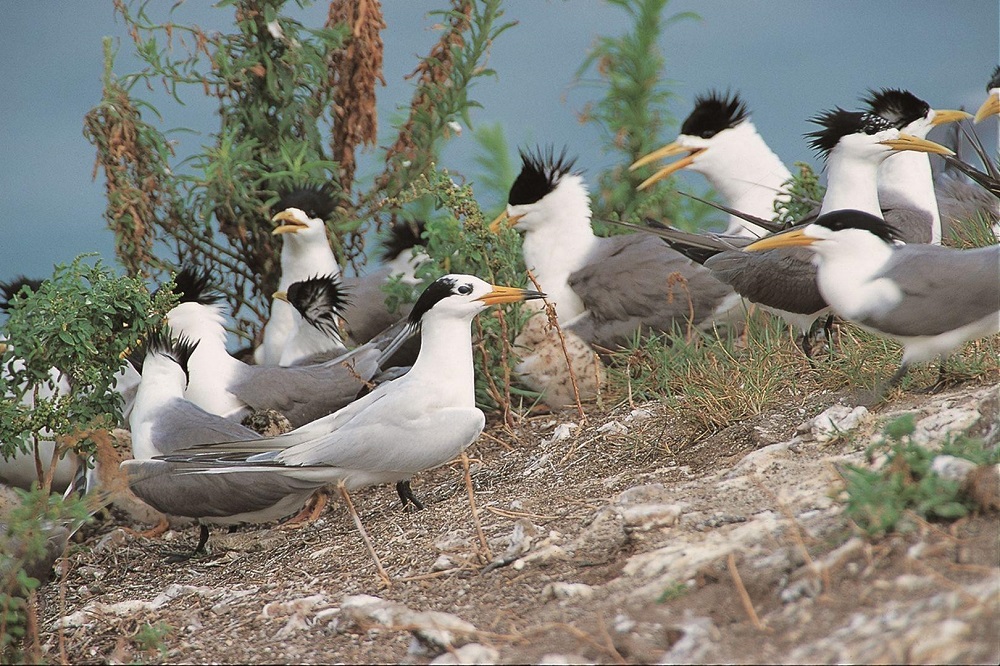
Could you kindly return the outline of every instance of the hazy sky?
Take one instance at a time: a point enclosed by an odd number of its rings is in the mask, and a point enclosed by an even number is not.
[[[666,12],[696,11],[703,19],[669,26],[660,43],[677,97],[671,111],[680,119],[688,113],[694,95],[715,88],[740,90],[748,102],[758,129],[783,160],[816,162],[801,137],[812,128],[806,119],[836,105],[851,107],[868,87],[906,87],[939,108],[976,109],[985,98],[985,83],[998,60],[1000,20],[997,0],[820,0],[673,0]],[[0,281],[21,273],[42,277],[51,273],[52,266],[92,250],[113,261],[112,235],[105,225],[102,174],[91,180],[95,150],[82,136],[82,116],[101,100],[101,37],[111,35],[121,47],[117,70],[120,74],[137,69],[122,22],[115,18],[109,0],[37,1],[5,3],[0,52],[5,90],[0,99],[0,202]],[[598,0],[507,0],[505,19],[518,22],[494,44],[489,62],[499,77],[479,80],[470,96],[485,107],[472,113],[474,124],[500,122],[512,147],[551,144],[568,147],[591,182],[617,158],[601,153],[599,129],[577,122],[577,114],[601,93],[591,85],[573,85],[574,74],[597,36],[622,34],[629,26],[623,11]],[[437,39],[428,10],[442,7],[444,0],[382,0],[388,27],[384,34],[386,88],[379,91],[380,145],[392,141],[388,125],[396,107],[409,101],[413,87],[403,78]],[[201,136],[179,135],[181,155],[209,140],[208,133],[217,129],[213,105],[191,92],[187,107],[176,107],[160,95],[153,98],[169,127],[185,126],[202,132]],[[196,23],[208,30],[228,29],[233,10],[212,8],[208,2],[189,0],[178,9],[174,21]],[[472,176],[475,144],[468,129],[448,146],[441,166]],[[322,2],[297,14],[309,26],[321,27],[327,6]],[[996,146],[996,124],[992,121],[984,137]]]

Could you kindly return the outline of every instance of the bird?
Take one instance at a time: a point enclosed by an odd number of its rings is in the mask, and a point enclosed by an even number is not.
[[[993,115],[1000,115],[1000,66],[997,66],[986,86],[987,98],[978,109],[974,117],[974,122],[978,123]]]
[[[599,238],[592,229],[588,191],[580,173],[572,171],[575,161],[567,158],[565,150],[557,157],[552,149],[520,152],[522,167],[509,192],[507,208],[489,227],[496,232],[506,225],[524,233],[522,251],[527,268],[532,271],[542,289],[549,294],[561,327],[596,349],[611,351],[628,344],[638,334],[668,332],[677,327],[710,325],[715,313],[727,310],[726,299],[735,296],[730,289],[713,278],[709,272],[645,233]]]
[[[471,323],[474,317],[488,306],[545,297],[538,291],[496,286],[472,275],[448,274],[431,283],[416,301],[408,319],[408,330],[421,329],[420,353],[409,372],[396,380],[379,385],[372,392],[332,414],[279,436],[188,448],[157,458],[180,465],[196,476],[211,477],[252,472],[309,483],[336,483],[377,565],[381,576],[385,574],[350,501],[349,491],[366,486],[408,480],[413,474],[442,465],[455,457],[477,439],[485,424],[485,414],[476,406]]]
[[[325,220],[331,216],[335,208],[335,194],[329,183],[322,186],[300,186],[283,193],[271,209],[276,211],[271,221],[279,224],[272,233],[283,237],[280,260],[281,272],[278,284],[278,291],[285,291],[293,283],[317,275],[332,275],[339,278],[341,270],[329,242]],[[278,365],[286,340],[293,334],[295,324],[294,309],[287,302],[272,300],[270,316],[264,327],[262,342],[254,353],[255,362],[260,365]]]
[[[942,244],[942,218],[928,154],[914,151],[902,151],[886,159],[878,169],[878,197],[883,217],[901,234],[905,242]],[[868,111],[888,120],[903,133],[923,139],[933,127],[972,117],[967,112],[954,110],[932,109],[928,103],[907,90],[887,88],[869,90],[862,100]],[[952,219],[950,210],[945,215],[946,219]]]
[[[782,190],[793,176],[760,135],[751,119],[745,102],[738,93],[711,92],[695,97],[694,108],[682,124],[679,136],[672,142],[634,162],[630,167],[630,172],[659,159],[684,153],[688,155],[662,168],[639,185],[637,189],[644,189],[682,169],[687,169],[703,175],[731,208],[765,219],[771,219],[782,202],[787,202],[788,196]],[[767,229],[732,214],[725,234],[754,238],[764,235]]]
[[[221,477],[209,477],[181,474],[177,464],[153,458],[170,454],[176,450],[220,442],[261,440],[261,435],[239,423],[205,411],[183,396],[190,377],[189,363],[198,344],[182,335],[173,338],[168,330],[152,334],[146,344],[142,374],[130,420],[133,459],[123,461],[120,467],[131,490],[146,503],[165,514],[198,519],[200,528],[199,542],[191,555],[203,552],[209,537],[208,525],[268,522],[288,516],[303,506],[321,484],[254,472],[249,472]]]
[[[338,320],[342,315],[348,301],[348,296],[340,279],[332,275],[316,276],[292,283],[287,290],[274,292],[271,298],[289,303],[295,308],[297,321],[294,332],[286,341],[279,363],[282,366],[305,365],[328,360],[347,351]]]
[[[813,223],[757,241],[747,247],[747,251],[759,251],[774,247],[805,246],[813,252],[819,287],[824,297],[838,315],[872,332],[897,340],[904,347],[900,367],[888,381],[886,388],[897,385],[912,364],[941,358],[939,385],[944,381],[944,358],[967,341],[1000,332],[1000,245],[964,250],[924,244],[898,244],[899,232],[883,219],[866,211],[839,209],[819,216]]]
[[[190,380],[184,396],[206,411],[239,421],[254,410],[273,409],[284,415],[294,428],[333,412],[351,402],[401,344],[397,334],[406,326],[404,319],[368,343],[321,364],[289,367],[249,365],[231,356],[227,350],[225,321],[218,302],[218,295],[209,288],[210,275],[187,268],[178,273],[175,284],[182,301],[167,313],[166,321],[176,335],[184,335],[198,344],[189,362]]]
[[[776,312],[800,331],[800,346],[808,358],[811,350],[809,333],[814,322],[827,311],[827,305],[816,282],[815,269],[808,251],[795,247],[773,248],[766,252],[750,253],[745,251],[750,240],[734,236],[696,235],[669,230],[650,229],[651,233],[663,236],[677,247],[692,246],[703,256],[712,253],[704,261],[706,268],[748,300]],[[813,147],[826,162],[828,185],[820,210],[820,214],[844,208],[860,209],[881,217],[877,179],[879,165],[896,151],[905,150],[945,153],[951,152],[935,143],[901,134],[891,121],[872,113],[851,112],[837,108],[819,114],[811,120],[821,128],[807,135]],[[931,219],[926,217],[925,224],[930,227]]]
[[[426,227],[423,221],[399,221],[391,227],[382,245],[379,257],[380,267],[362,276],[345,278],[344,285],[352,296],[344,308],[343,315],[348,340],[354,344],[363,344],[400,317],[409,314],[410,304],[402,303],[396,308],[390,309],[386,303],[387,295],[383,288],[393,279],[412,286],[420,285],[421,281],[416,275],[417,268],[429,259],[422,247],[426,242],[422,237]]]

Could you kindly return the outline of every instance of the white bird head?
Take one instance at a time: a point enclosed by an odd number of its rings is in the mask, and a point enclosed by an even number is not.
[[[810,121],[820,125],[822,129],[808,134],[811,146],[826,160],[836,157],[861,160],[877,164],[881,163],[896,151],[908,150],[949,155],[954,153],[944,146],[900,132],[892,122],[876,114],[865,112],[851,112],[836,108],[819,115]]]
[[[497,232],[504,226],[509,226],[527,233],[545,227],[558,227],[568,233],[574,230],[590,232],[590,219],[591,215],[588,191],[581,175],[572,171],[575,160],[567,157],[564,149],[557,157],[551,147],[546,150],[539,149],[533,153],[521,150],[522,169],[510,188],[507,209],[490,224],[491,231]]]
[[[973,115],[963,111],[944,109],[932,109],[928,103],[906,90],[883,88],[879,90],[870,89],[862,100],[871,112],[887,120],[903,133],[924,139],[931,129],[936,126],[969,118]]]
[[[332,189],[328,184],[321,187],[299,187],[284,193],[271,209],[277,212],[272,218],[272,222],[281,223],[271,232],[276,235],[285,235],[288,241],[295,244],[306,244],[321,239],[326,242],[326,231],[325,220],[331,216],[335,207],[335,197]]]
[[[428,322],[446,319],[461,320],[470,320],[477,314],[486,308],[498,304],[542,298],[546,295],[536,291],[511,287],[495,286],[475,276],[462,274],[450,274],[439,278],[425,289],[414,305],[409,317],[411,326],[423,325]]]
[[[737,93],[723,93],[712,91],[704,96],[696,96],[694,108],[682,125],[680,134],[674,141],[642,157],[630,166],[631,171],[657,160],[677,155],[686,155],[669,164],[641,183],[637,189],[641,190],[685,168],[707,176],[735,160],[745,151],[749,142],[759,135],[750,120],[746,105]]]

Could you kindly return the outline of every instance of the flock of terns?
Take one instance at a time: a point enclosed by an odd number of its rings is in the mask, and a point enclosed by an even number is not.
[[[380,269],[364,278],[344,278],[328,241],[325,220],[333,210],[326,188],[303,188],[285,194],[275,207],[273,234],[282,235],[281,278],[253,365],[239,360],[227,350],[226,318],[208,273],[187,267],[174,279],[179,302],[166,316],[168,328],[152,337],[118,378],[132,440],[132,458],[120,465],[133,493],[164,514],[198,519],[202,529],[196,553],[208,540],[208,524],[258,523],[317,514],[322,505],[307,506],[316,492],[332,485],[343,498],[383,579],[389,580],[351,502],[350,491],[371,485],[394,484],[403,503],[423,508],[409,487],[410,477],[453,460],[481,434],[486,418],[475,402],[471,321],[490,306],[523,301],[538,309],[517,339],[520,380],[557,408],[600,388],[600,357],[642,335],[691,326],[703,329],[740,323],[748,301],[775,313],[800,332],[802,349],[808,357],[813,324],[830,313],[903,344],[902,363],[888,384],[897,383],[912,363],[944,358],[969,340],[1000,332],[1000,245],[962,251],[940,245],[951,223],[975,214],[995,223],[1000,216],[995,167],[984,173],[964,164],[976,183],[960,179],[934,184],[928,153],[952,156],[952,151],[925,138],[932,127],[970,117],[963,112],[936,110],[906,90],[870,91],[862,111],[833,110],[817,116],[810,142],[825,161],[829,187],[817,213],[788,230],[773,221],[789,197],[782,189],[792,176],[757,132],[739,95],[712,93],[699,98],[675,141],[633,164],[638,170],[669,156],[683,156],[655,172],[639,187],[649,187],[682,168],[703,174],[731,212],[726,233],[691,233],[660,224],[635,228],[636,232],[600,238],[592,230],[589,193],[572,160],[551,150],[521,153],[522,169],[510,190],[506,211],[490,225],[495,232],[511,226],[523,234],[523,258],[540,291],[494,285],[472,275],[448,274],[429,284],[402,319],[386,309],[381,285],[391,277],[416,284],[415,270],[423,260],[418,229],[397,227]],[[31,454],[2,461],[0,480],[13,485],[29,485],[35,472]],[[1000,67],[974,120],[1000,114]],[[28,308],[35,282],[4,284],[8,305]],[[277,413],[278,434],[262,434],[242,423],[260,412]],[[69,455],[59,463],[53,487],[68,487],[81,464]],[[547,324],[544,303],[552,303],[563,337]]]

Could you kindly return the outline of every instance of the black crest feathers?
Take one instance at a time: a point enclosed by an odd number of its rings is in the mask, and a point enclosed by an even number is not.
[[[272,207],[272,215],[290,208],[296,208],[303,211],[310,219],[317,219],[328,220],[334,211],[336,204],[336,197],[335,192],[331,185],[328,183],[321,186],[302,185],[286,191],[279,192],[279,199]]]
[[[862,98],[862,102],[867,105],[871,112],[887,120],[899,129],[921,118],[926,117],[930,110],[930,104],[905,90],[883,88],[879,90],[870,89],[866,96]]]
[[[521,150],[522,169],[512,185],[509,194],[508,205],[519,205],[536,203],[553,190],[560,179],[571,172],[576,160],[567,158],[565,147],[557,158],[551,145],[545,150],[538,148],[534,153]]]
[[[214,288],[210,269],[189,265],[183,267],[176,275],[174,280],[175,284],[173,291],[177,294],[181,303],[190,302],[195,302],[207,305],[218,303],[222,297]]]
[[[706,95],[696,96],[694,109],[685,120],[681,128],[681,135],[694,136],[707,139],[724,130],[735,127],[746,119],[749,113],[745,104],[737,93],[711,91]]]
[[[878,237],[887,243],[892,243],[897,240],[902,240],[899,231],[880,217],[862,211],[851,209],[842,209],[825,214],[817,218],[814,223],[835,231],[850,229],[859,229],[867,231]]]
[[[854,112],[846,111],[838,107],[833,110],[824,112],[809,121],[819,125],[822,129],[806,134],[810,141],[810,146],[825,158],[843,137],[852,134],[863,132],[870,135],[885,130],[894,128],[893,124],[880,116],[866,112]]]
[[[19,294],[23,295],[27,295],[21,291],[26,287],[33,293],[38,291],[43,281],[44,280],[28,278],[22,275],[17,277],[9,282],[0,282],[0,311],[5,312],[9,311],[13,297]]]
[[[405,252],[417,246],[425,245],[422,235],[426,227],[424,221],[400,221],[393,225],[387,237],[383,243],[380,258],[384,263],[395,259]]]

